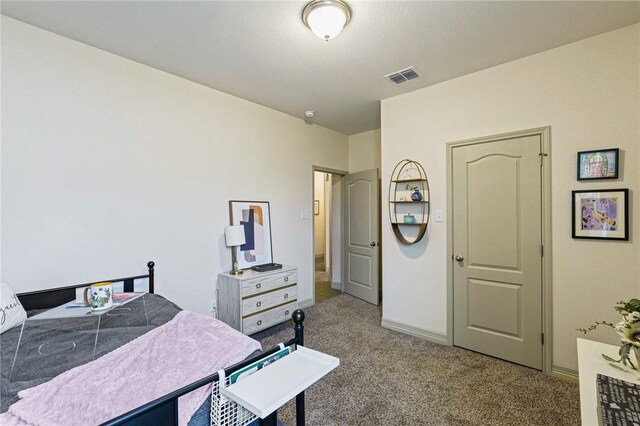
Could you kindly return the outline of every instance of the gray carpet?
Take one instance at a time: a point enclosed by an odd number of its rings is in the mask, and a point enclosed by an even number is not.
[[[379,308],[344,294],[306,309],[305,346],[339,357],[341,361],[340,367],[311,387],[306,393],[307,425],[576,425],[580,424],[579,393],[577,385],[547,376],[537,371],[462,349],[440,345],[385,329],[380,326],[381,316]],[[285,323],[252,336],[267,348],[292,337],[292,329]],[[289,425],[295,424],[295,403],[289,402],[280,411],[280,417]]]

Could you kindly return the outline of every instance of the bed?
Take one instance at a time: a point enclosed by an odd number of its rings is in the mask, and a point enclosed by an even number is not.
[[[208,425],[211,401],[207,396],[203,402],[194,396],[211,393],[206,387],[218,381],[220,369],[227,376],[282,349],[277,347],[264,351],[254,351],[255,341],[212,318],[183,311],[173,303],[154,292],[154,262],[148,262],[148,274],[107,280],[114,283],[114,292],[141,292],[145,293],[123,305],[101,314],[75,314],[75,310],[59,306],[75,300],[79,290],[95,283],[88,283],[41,291],[18,294],[19,301],[29,313],[29,318],[20,326],[3,333],[0,348],[1,407],[0,416],[18,415],[27,422],[30,414],[41,423],[59,423],[65,417],[57,410],[50,410],[48,404],[66,408],[65,398],[86,398],[95,408],[97,424],[112,425],[171,425],[186,424],[193,426]],[[117,395],[130,394],[131,398],[125,398],[120,411],[111,404],[100,403],[101,398],[92,398],[92,385],[100,392],[110,392]],[[295,336],[283,346],[303,345],[304,312],[297,310],[293,314]],[[296,396],[296,424],[304,425],[304,392]],[[177,355],[197,358],[184,374],[179,369],[185,364]],[[259,422],[264,425],[277,425],[276,412]],[[107,413],[118,413],[111,417],[100,417],[102,405],[108,405]],[[105,371],[117,377],[101,378]],[[35,412],[40,404],[42,413],[36,416]],[[126,407],[142,400],[140,406]],[[238,341],[237,346],[226,348],[232,343]],[[218,363],[220,368],[210,371]],[[124,369],[119,376],[114,372]],[[46,421],[45,415],[54,416]],[[168,363],[160,368],[158,363]]]

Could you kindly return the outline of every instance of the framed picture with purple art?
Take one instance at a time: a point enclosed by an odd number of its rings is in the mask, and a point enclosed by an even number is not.
[[[273,261],[269,202],[261,201],[241,201],[229,200],[230,219],[231,225],[243,225],[245,234],[245,244],[237,247],[232,248],[236,253],[239,269],[245,269],[260,265],[272,263]]]
[[[628,189],[612,189],[608,190],[580,190],[572,191],[572,238],[619,240],[628,241],[629,237],[628,200]]]

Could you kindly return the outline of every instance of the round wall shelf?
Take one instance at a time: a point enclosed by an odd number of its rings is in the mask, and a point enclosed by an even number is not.
[[[416,243],[421,240],[426,232],[429,219],[430,207],[430,194],[427,176],[422,166],[416,161],[405,159],[398,163],[392,173],[389,188],[389,215],[392,228],[394,233],[400,242],[409,245]]]

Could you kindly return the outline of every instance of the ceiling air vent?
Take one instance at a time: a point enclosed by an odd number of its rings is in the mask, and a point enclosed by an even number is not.
[[[385,78],[389,79],[393,83],[397,85],[417,78],[421,75],[412,67],[411,67],[401,70],[385,75]]]

